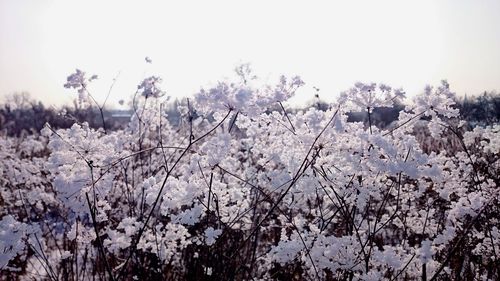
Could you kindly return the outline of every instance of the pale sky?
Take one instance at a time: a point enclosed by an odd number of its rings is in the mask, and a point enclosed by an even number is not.
[[[49,104],[69,103],[77,94],[63,87],[67,76],[77,68],[100,77],[90,89],[102,101],[115,75],[121,72],[110,100],[128,99],[144,77],[155,74],[164,78],[163,87],[171,97],[191,96],[202,86],[208,86],[233,74],[234,66],[248,61],[263,82],[275,83],[279,74],[300,75],[307,84],[297,95],[296,102],[311,99],[315,93],[312,86],[319,87],[322,99],[331,100],[356,82],[383,82],[395,87],[403,87],[409,95],[420,92],[426,84],[437,85],[441,79],[447,79],[458,94],[477,94],[485,90],[500,90],[500,0],[394,1],[280,1],[274,0],[232,1],[134,1],[0,0],[0,97],[16,92],[27,91],[35,98]],[[145,64],[146,55],[153,59],[153,64]]]

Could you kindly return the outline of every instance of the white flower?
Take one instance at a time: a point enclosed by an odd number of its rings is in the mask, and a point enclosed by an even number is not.
[[[205,230],[204,235],[206,240],[206,245],[210,246],[214,244],[218,236],[220,236],[221,233],[222,235],[222,231],[221,229],[217,229],[217,230],[212,227],[209,227]]]
[[[424,240],[426,241],[422,241],[420,251],[420,258],[422,262],[422,263],[426,263],[430,261],[432,258],[433,253],[432,246],[432,242],[428,240]]]
[[[98,76],[94,74],[89,79],[85,77],[85,72],[79,69],[76,69],[75,73],[73,73],[67,77],[67,81],[64,85],[65,88],[72,89],[70,88],[76,89],[80,94],[84,93],[85,89],[86,88],[88,83],[98,78]]]
[[[16,221],[14,217],[10,215],[5,215],[0,221],[0,270],[8,265],[9,261],[13,259],[25,249],[25,244],[21,241],[26,234],[27,226],[23,223]]]
[[[441,115],[449,118],[453,117],[457,117],[459,113],[458,109],[452,107],[455,103],[454,101],[455,93],[451,92],[447,81],[442,80],[440,86],[435,89],[430,86],[426,86],[424,93],[416,96],[412,100],[414,105],[413,108],[410,107],[411,110],[416,113],[425,112],[425,116],[432,116]]]
[[[143,80],[138,86],[138,90],[140,90],[142,95],[147,98],[152,97],[153,97],[157,98],[162,96],[166,93],[160,89],[158,84],[162,82],[161,78],[156,76],[152,76]]]
[[[282,76],[279,84],[273,87],[267,86],[262,90],[253,88],[245,83],[239,84],[223,82],[219,82],[216,86],[208,90],[202,89],[195,96],[196,110],[205,114],[209,114],[215,112],[223,112],[229,109],[241,112],[250,116],[257,116],[271,106],[276,105],[276,103],[286,101],[294,95],[296,90],[304,84],[298,75],[290,79]]]
[[[224,160],[225,157],[229,152],[231,145],[231,135],[228,133],[221,133],[211,138],[207,141],[201,146],[201,151],[206,155],[208,162],[209,166],[214,166]]]
[[[79,89],[83,86],[81,85],[85,86],[86,84],[85,72],[82,71],[78,69],[76,69],[76,72],[72,74],[67,77],[67,81],[64,85],[65,88],[74,88]]]
[[[357,82],[354,87],[342,93],[339,98],[339,103],[348,111],[361,111],[372,110],[373,108],[386,107],[390,107],[394,105],[394,101],[401,99],[405,97],[405,93],[400,89],[393,90],[392,88],[384,84],[380,84],[377,88],[377,83],[364,84],[366,83]]]

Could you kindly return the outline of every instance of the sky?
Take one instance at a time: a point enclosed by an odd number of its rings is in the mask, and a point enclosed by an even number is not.
[[[300,103],[311,100],[316,92],[313,87],[319,88],[320,98],[332,101],[340,92],[349,88],[357,81],[385,83],[394,87],[403,87],[409,95],[421,92],[427,84],[438,85],[440,80],[447,79],[454,91],[462,95],[479,94],[484,91],[500,90],[500,0],[463,0],[407,1],[401,0],[357,1],[301,1],[259,0],[247,1],[229,0],[195,1],[27,0],[0,0],[0,100],[13,93],[27,91],[34,98],[48,104],[70,103],[76,97],[76,93],[63,87],[67,76],[78,68],[91,75],[96,73],[99,77],[89,88],[98,101],[103,101],[114,78],[117,77],[110,99],[111,106],[121,99],[128,100],[132,96],[141,80],[150,75],[160,75],[163,79],[162,88],[173,98],[193,95],[202,87],[208,87],[222,80],[234,78],[234,68],[239,64],[248,62],[262,83],[275,83],[280,75],[300,75],[306,84],[297,94],[293,102]],[[152,58],[152,65],[145,62],[145,56]]]

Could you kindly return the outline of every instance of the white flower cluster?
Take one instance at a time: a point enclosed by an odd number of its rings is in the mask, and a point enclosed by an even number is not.
[[[195,96],[195,103],[197,111],[205,114],[209,114],[217,111],[234,110],[252,116],[256,116],[263,112],[270,107],[278,103],[286,101],[293,96],[298,88],[305,84],[298,76],[288,79],[284,76],[281,76],[280,81],[276,86],[268,86],[262,90],[253,88],[247,84],[243,84],[219,82],[218,85],[208,90],[202,89]]]
[[[161,77],[155,76],[151,76],[147,78],[146,78],[138,85],[138,89],[142,95],[143,96],[147,98],[152,97],[157,98],[162,96],[166,93],[159,87],[159,85],[162,81]]]
[[[94,74],[89,78],[86,77],[86,73],[79,69],[76,69],[75,73],[73,73],[67,77],[67,81],[64,85],[65,88],[72,89],[76,89],[79,95],[79,102],[83,102],[87,101],[87,85],[94,80],[98,79],[98,76]]]
[[[25,239],[27,226],[26,224],[16,221],[15,218],[10,215],[5,215],[0,221],[0,271],[7,267],[9,261],[25,250],[26,245],[23,243],[23,239]]]
[[[342,93],[339,98],[339,103],[343,105],[345,110],[360,111],[369,111],[381,107],[392,107],[396,101],[401,102],[405,97],[405,92],[401,89],[394,89],[384,84],[380,84],[372,83],[368,84],[357,82],[354,87]]]
[[[498,175],[500,171],[500,129],[498,125],[466,131],[453,125],[457,112],[453,107],[453,95],[446,82],[435,89],[429,87],[401,112],[397,121],[387,127],[367,126],[360,122],[347,122],[349,111],[364,111],[370,115],[376,107],[390,107],[405,102],[403,92],[384,85],[358,83],[325,111],[313,108],[285,114],[279,104],[290,98],[303,83],[298,77],[281,79],[277,85],[257,89],[251,86],[252,73],[244,66],[237,71],[246,78],[240,83],[221,83],[209,90],[202,90],[189,105],[182,105],[183,114],[179,122],[170,125],[157,98],[164,93],[157,87],[161,80],[155,76],[145,79],[138,87],[144,97],[126,129],[107,132],[92,129],[85,123],[58,130],[47,127],[39,138],[0,138],[0,269],[7,277],[56,279],[63,274],[74,280],[104,279],[132,276],[140,280],[165,278],[194,279],[194,275],[222,280],[233,279],[273,280],[277,278],[309,280],[419,280],[423,276],[450,279],[464,272],[484,280],[497,280],[500,272],[493,266],[498,263],[499,244]],[[428,137],[459,139],[458,149],[445,148],[437,152],[427,152],[415,131],[421,124]],[[83,72],[77,72],[68,81],[68,87],[76,88],[87,83]],[[468,265],[458,266],[445,258],[451,253]]]

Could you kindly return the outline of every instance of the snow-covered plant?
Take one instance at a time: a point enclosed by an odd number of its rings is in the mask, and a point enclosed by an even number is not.
[[[24,251],[26,246],[23,242],[26,236],[26,225],[17,221],[10,215],[5,215],[0,221],[0,270],[7,268],[9,261],[13,259]]]
[[[141,82],[133,102],[134,113],[127,128],[115,131],[94,130],[86,124],[75,124],[71,128],[56,130],[47,125],[39,138],[0,139],[1,174],[0,205],[0,267],[4,276],[22,279],[119,280],[422,280],[478,278],[482,280],[499,279],[499,219],[500,129],[498,125],[468,131],[458,118],[449,84],[443,81],[438,88],[427,87],[423,93],[406,101],[404,92],[382,84],[356,84],[326,110],[311,108],[292,112],[283,105],[305,83],[298,77],[283,77],[274,85],[256,87],[249,65],[235,69],[242,81],[219,83],[212,88],[202,90],[179,105],[180,122],[170,123],[165,113],[166,101],[159,86],[160,78],[153,75]],[[407,104],[396,121],[388,127],[377,126],[371,121],[373,109],[401,104]],[[80,90],[89,81],[80,70],[68,78],[68,87]],[[348,114],[353,111],[366,113],[368,123],[348,122]],[[453,145],[428,148],[438,139],[445,139]]]
[[[89,83],[93,81],[94,80],[98,79],[98,76],[94,74],[89,78],[87,77],[85,72],[79,69],[76,69],[75,73],[73,73],[67,77],[67,81],[64,85],[65,88],[72,89],[76,89],[78,93],[79,94],[78,99],[80,103],[88,103],[89,101],[89,97],[87,88]]]
[[[145,79],[138,85],[138,89],[144,97],[153,97],[157,98],[162,96],[165,92],[160,89],[158,84],[162,82],[161,78],[156,76],[152,76]]]

